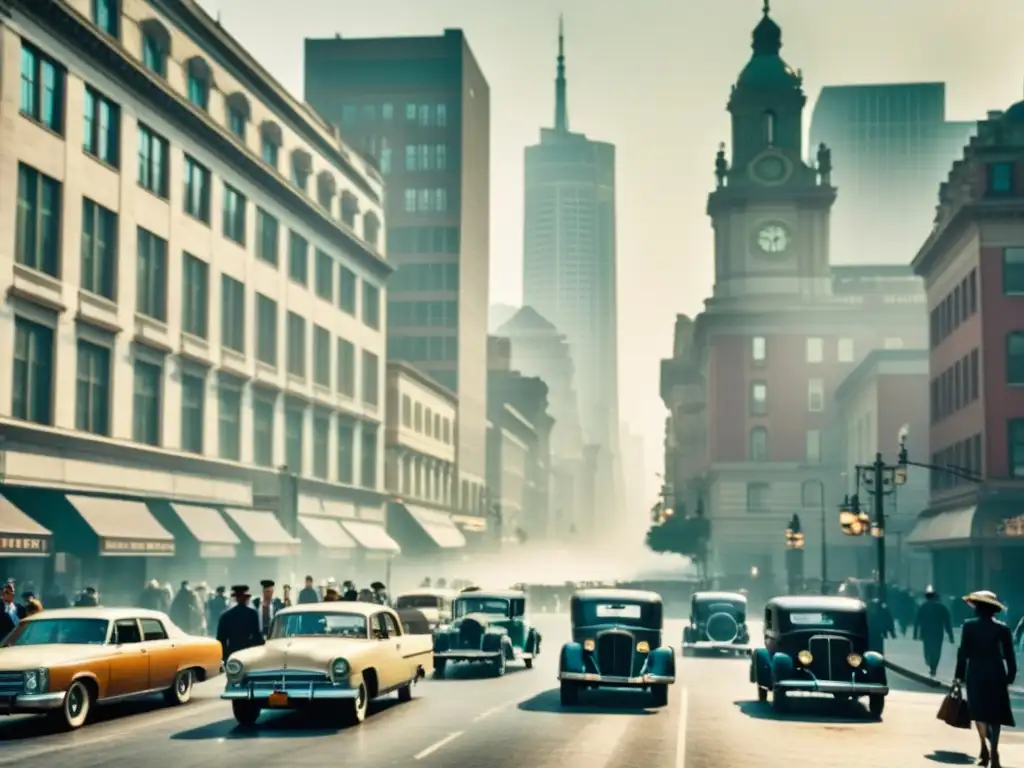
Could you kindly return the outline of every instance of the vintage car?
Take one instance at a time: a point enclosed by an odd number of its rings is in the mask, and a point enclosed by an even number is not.
[[[572,640],[562,647],[559,665],[560,696],[563,707],[578,704],[581,691],[588,688],[629,688],[650,690],[655,707],[668,704],[668,686],[675,682],[675,651],[663,644],[663,608],[660,596],[654,592],[613,589],[587,589],[575,593],[570,600]]]
[[[171,706],[189,702],[194,683],[220,674],[222,646],[216,639],[190,636],[171,622],[167,615],[151,610],[95,607],[50,610],[22,619],[0,648],[0,710],[3,714],[46,713],[63,729],[77,729],[86,723],[94,705],[160,693]]]
[[[242,725],[253,725],[264,709],[334,708],[342,724],[357,725],[366,718],[369,701],[393,692],[404,702],[412,699],[412,686],[424,677],[431,652],[431,636],[406,634],[399,615],[390,608],[372,603],[350,602],[328,602],[300,605],[282,610],[275,616],[266,644],[231,654],[225,665],[227,684],[221,698],[231,700],[235,719]]]
[[[881,717],[889,690],[884,659],[880,653],[868,650],[868,622],[865,604],[859,600],[841,597],[788,596],[772,599],[764,610],[764,647],[753,651],[750,670],[750,681],[756,685],[759,701],[765,701],[771,691],[773,709],[784,710],[789,695],[794,693],[827,694],[844,701],[867,697],[869,711],[874,718]]]
[[[717,654],[750,655],[750,641],[746,621],[747,598],[742,593],[711,591],[699,591],[692,596],[690,610],[690,625],[684,628],[682,640],[683,656],[710,653]]]
[[[526,597],[523,592],[514,590],[484,591],[471,586],[459,593],[453,604],[453,620],[451,624],[440,627],[434,635],[433,658],[435,676],[443,677],[448,663],[459,662],[487,663],[496,677],[505,674],[507,662],[521,659],[529,670],[533,665],[533,659],[540,653],[541,636],[526,617]]]
[[[458,593],[454,590],[424,587],[398,595],[394,601],[394,608],[398,611],[413,609],[418,611],[422,614],[429,624],[431,631],[436,631],[439,626],[446,625],[452,621],[452,607],[454,600]]]

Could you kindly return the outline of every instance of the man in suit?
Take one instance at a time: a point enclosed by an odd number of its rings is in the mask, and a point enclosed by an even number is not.
[[[258,615],[249,604],[250,593],[248,586],[239,585],[231,587],[236,604],[224,611],[217,624],[217,640],[222,644],[222,657],[225,662],[232,653],[252,647],[264,644],[264,637],[260,630]]]
[[[22,617],[19,616],[18,607],[15,601],[15,587],[13,583],[9,582],[4,586],[0,595],[2,602],[0,602],[0,638],[6,638],[17,626]]]
[[[311,575],[307,575],[305,579],[305,585],[299,593],[298,598],[298,604],[310,604],[320,602],[320,597],[314,585],[314,580]]]
[[[259,630],[264,638],[268,636],[274,616],[284,607],[280,600],[274,597],[275,582],[269,579],[261,581],[262,596],[253,601],[253,605],[258,615]]]

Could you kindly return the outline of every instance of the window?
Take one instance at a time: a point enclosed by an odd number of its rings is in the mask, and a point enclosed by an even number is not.
[[[308,254],[309,246],[307,240],[292,230],[289,234],[289,278],[303,285],[308,285]]]
[[[59,277],[62,209],[61,204],[62,187],[59,182],[24,164],[18,164],[18,205],[16,217],[16,228],[15,259],[18,263],[54,277]]]
[[[264,135],[261,138],[261,156],[264,162],[276,169],[279,162],[279,146],[270,136]]]
[[[83,147],[84,151],[110,166],[115,168],[119,167],[120,143],[120,111],[118,106],[101,95],[91,87],[86,86],[84,94],[84,128]]]
[[[774,146],[775,142],[775,113],[769,110],[763,113],[764,140],[765,145],[769,147]]]
[[[820,430],[808,430],[806,433],[806,448],[805,453],[807,464],[820,464],[822,459],[822,436]]]
[[[222,374],[218,389],[218,445],[220,458],[233,461],[241,461],[241,427],[242,385],[241,381]]]
[[[837,358],[840,363],[850,363],[854,361],[854,340],[851,338],[842,338],[838,340],[837,347]]]
[[[381,108],[381,119],[385,122],[389,122],[393,120],[394,114],[394,105],[390,103],[384,103]]]
[[[902,338],[894,337],[888,337],[883,340],[883,348],[889,350],[898,350],[904,348],[904,343]]]
[[[429,145],[423,144],[418,147],[419,166],[420,170],[428,171],[433,169],[433,145]]]
[[[403,395],[401,401],[401,423],[403,427],[411,427],[411,412],[412,408],[411,399],[408,395]]]
[[[415,432],[421,433],[423,429],[423,406],[419,403],[415,403],[414,408],[414,413],[413,424]]]
[[[54,332],[52,328],[28,320],[20,316],[15,316],[15,329],[13,373],[12,412],[13,418],[47,425],[52,424],[54,348]]]
[[[306,322],[303,317],[292,312],[287,312],[287,373],[305,379],[306,375]]]
[[[223,233],[225,237],[241,245],[245,245],[246,237],[245,231],[246,227],[246,199],[242,193],[225,182],[224,188],[223,223]]]
[[[1014,190],[1014,168],[1013,163],[993,163],[988,166],[988,190],[993,193],[1000,194],[1012,193]]]
[[[1015,331],[1007,334],[1006,357],[1007,384],[1018,386],[1024,385],[1024,331]]]
[[[185,194],[184,209],[187,214],[205,223],[209,223],[210,219],[211,195],[211,171],[186,153],[185,160]]]
[[[97,27],[107,34],[115,38],[119,36],[119,17],[118,0],[92,0],[92,18]]]
[[[277,219],[262,209],[257,207],[256,212],[256,227],[257,231],[256,254],[263,261],[276,267],[278,263],[279,245],[279,227]]]
[[[432,112],[431,105],[423,104],[419,105],[418,120],[419,126],[428,127],[431,125],[431,120]]]
[[[287,406],[285,414],[285,463],[288,470],[296,474],[301,474],[303,470],[303,458],[304,424],[305,412],[302,406]]]
[[[134,366],[133,421],[133,438],[136,442],[156,446],[160,444],[161,430],[162,366],[136,359]]]
[[[142,51],[143,65],[148,69],[161,77],[166,78],[167,72],[167,51],[163,42],[155,35],[151,32],[144,32]]]
[[[191,103],[204,110],[208,109],[210,85],[207,79],[193,72],[189,72],[188,77],[188,98]]]
[[[757,462],[766,461],[768,453],[768,434],[766,429],[762,427],[756,427],[750,431],[749,442],[749,460]]]
[[[750,388],[750,411],[751,415],[766,415],[768,408],[768,390],[766,382],[752,382]]]
[[[331,384],[331,338],[330,333],[327,329],[314,324],[313,343],[313,378],[315,384],[325,387],[330,388]]]
[[[411,144],[405,145],[405,171],[414,171],[418,170],[418,156],[417,147]]]
[[[351,341],[339,338],[337,342],[337,387],[339,393],[350,398],[355,398],[355,348]]]
[[[236,107],[228,106],[228,125],[230,132],[243,141],[245,140],[247,120],[245,113]]]
[[[766,337],[752,337],[752,360],[759,363],[766,361]]]
[[[138,126],[138,184],[159,197],[166,199],[168,195],[168,159],[169,153],[167,140],[141,123]]]
[[[1011,477],[1020,478],[1024,477],[1024,419],[1010,420],[1008,427],[1008,469]]]
[[[188,253],[183,253],[183,288],[182,327],[185,332],[202,339],[208,339],[209,293],[209,267],[207,263]]]
[[[1003,293],[1009,295],[1024,294],[1024,248],[1005,248],[1003,254]]]
[[[433,436],[433,412],[428,406],[425,410],[425,434],[428,438]]]
[[[363,350],[362,355],[362,399],[365,404],[375,406],[379,405],[379,359],[377,355],[367,350]]]
[[[330,428],[330,416],[318,413],[314,415],[313,428],[313,463],[312,472],[313,476],[324,480],[328,479],[329,469],[328,471],[329,461],[328,457]]]
[[[380,150],[379,163],[380,170],[382,174],[386,175],[390,173],[392,168],[392,148],[386,145],[386,138],[382,137],[381,141],[382,145]]]
[[[181,427],[181,451],[202,454],[204,445],[205,379],[200,376],[186,374],[181,377],[182,396]]]
[[[336,480],[340,483],[350,485],[354,483],[354,452],[355,448],[354,439],[355,430],[351,422],[340,417],[337,424],[337,470],[338,476]]]
[[[436,107],[436,125],[439,127],[447,127],[447,104],[438,104]]]
[[[824,358],[824,340],[819,337],[811,337],[806,339],[806,362],[811,364],[822,363]]]
[[[308,182],[311,173],[304,164],[304,160],[301,160],[299,155],[293,154],[291,180],[293,185],[304,192],[307,192]]]
[[[810,379],[808,382],[808,410],[811,412],[820,412],[824,410],[824,381],[821,379]]]
[[[361,428],[361,485],[366,488],[376,489],[377,485],[377,442],[378,430],[375,424],[364,422]]]
[[[770,505],[769,501],[770,487],[769,483],[757,482],[752,483],[748,483],[746,491],[747,499],[747,512],[763,512],[768,510]]]
[[[334,300],[333,291],[334,264],[330,255],[316,248],[315,255],[315,291],[318,296],[330,302]]]
[[[221,281],[221,343],[223,347],[241,353],[245,353],[245,288],[243,283],[224,274]]]
[[[338,301],[338,305],[345,312],[350,315],[355,316],[357,299],[357,277],[352,271],[343,266],[339,266]]]
[[[373,329],[379,330],[380,326],[380,296],[379,289],[371,284],[364,281],[363,286],[362,320],[364,324]]]
[[[118,220],[116,214],[87,198],[83,198],[82,244],[81,269],[81,287],[85,290],[111,300],[115,300],[116,273],[118,248],[117,232]]]
[[[275,404],[273,400],[261,397],[254,397],[253,404],[253,463],[258,466],[272,467],[274,463],[274,443],[275,431],[274,427],[275,415]]]
[[[404,192],[404,210],[409,213],[416,212],[417,208],[417,193],[415,189],[406,189]]]
[[[166,323],[167,275],[167,242],[141,227],[137,229],[137,297],[136,310],[143,314]]]
[[[447,161],[447,146],[444,144],[437,144],[434,149],[434,155],[436,168],[440,171],[446,170],[448,166]]]
[[[64,134],[64,105],[65,69],[33,47],[23,42],[21,52],[21,112],[57,134]]]
[[[340,199],[340,214],[342,222],[345,226],[354,229],[357,215],[359,211],[358,202],[349,192],[342,192]]]
[[[804,481],[801,487],[801,506],[804,508],[823,509],[825,505],[825,497],[824,484],[819,481]]]
[[[417,105],[415,104],[407,103],[405,106],[405,113],[407,122],[415,122],[417,118]]]
[[[257,360],[273,367],[277,367],[277,305],[275,301],[257,293],[256,300]]]
[[[379,245],[380,231],[380,223],[376,215],[371,212],[364,216],[363,223],[363,232],[364,240],[372,246],[376,247]]]

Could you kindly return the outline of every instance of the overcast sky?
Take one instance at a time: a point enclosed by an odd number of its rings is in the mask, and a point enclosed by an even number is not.
[[[347,37],[440,34],[445,27],[463,28],[490,84],[492,109],[491,226],[491,303],[518,303],[521,297],[523,148],[537,140],[538,127],[552,123],[554,62],[559,12],[565,15],[571,128],[618,146],[618,263],[621,414],[646,440],[649,487],[658,487],[652,473],[661,470],[664,411],[658,392],[658,359],[669,354],[675,313],[698,313],[712,286],[711,230],[703,208],[712,185],[716,144],[729,138],[726,104],[731,84],[749,56],[750,33],[760,17],[761,0],[516,0],[375,0],[368,2],[320,0],[200,0],[204,6],[292,92],[303,94],[302,39],[340,34]],[[783,55],[792,67],[802,69],[809,100],[806,118],[822,85],[849,83],[947,81],[950,119],[978,119],[990,109],[1002,109],[1024,96],[1023,1],[1002,0],[968,3],[958,0],[773,0],[773,16],[783,29]]]

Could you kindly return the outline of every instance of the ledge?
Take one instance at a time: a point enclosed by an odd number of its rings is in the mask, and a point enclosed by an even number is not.
[[[136,311],[134,324],[135,328],[134,339],[144,345],[161,351],[165,353],[173,353],[174,351],[171,341],[169,328],[165,322],[149,317]]]
[[[111,300],[83,289],[78,290],[78,308],[76,316],[77,321],[93,325],[115,334],[119,334],[123,329],[119,323],[117,303]]]
[[[14,263],[13,280],[8,290],[11,294],[60,313],[65,312],[67,308],[63,301],[63,284],[60,279],[49,275],[22,264]]]

